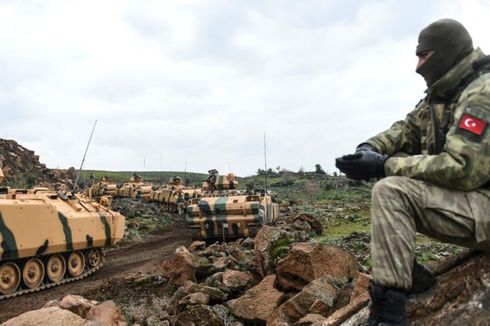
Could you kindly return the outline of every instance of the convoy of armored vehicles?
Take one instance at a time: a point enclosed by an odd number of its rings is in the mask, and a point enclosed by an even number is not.
[[[117,185],[104,179],[92,186],[90,193],[101,195],[111,193],[114,197],[137,198],[151,202],[156,202],[162,205],[166,211],[183,213],[185,207],[186,216],[185,220],[191,231],[192,238],[211,241],[232,239],[240,237],[254,236],[258,228],[263,224],[269,223],[277,219],[279,212],[278,204],[273,202],[271,195],[265,191],[245,191],[237,189],[239,185],[234,174],[220,175],[217,170],[212,169],[200,189],[195,187],[189,187],[184,185],[181,178],[177,176],[172,177],[166,186],[152,186],[148,183],[143,182],[139,176],[134,175],[129,182]],[[116,186],[116,191],[111,190]]]
[[[186,221],[194,239],[211,240],[226,240],[241,237],[253,236],[261,225],[275,220],[278,215],[278,206],[267,192],[246,192],[238,190],[238,182],[232,173],[222,176],[215,170],[211,170],[209,176],[204,182],[202,188],[184,186],[180,177],[172,177],[167,185],[157,187],[144,181],[135,174],[127,183],[117,184],[104,178],[90,187],[86,193],[66,193],[52,191],[46,188],[16,189],[5,187],[0,188],[0,300],[40,290],[84,278],[100,268],[104,261],[104,248],[113,245],[124,237],[125,229],[125,216],[110,209],[112,198],[123,197],[158,202],[169,211],[186,211]],[[0,168],[0,185],[3,180],[3,175]]]

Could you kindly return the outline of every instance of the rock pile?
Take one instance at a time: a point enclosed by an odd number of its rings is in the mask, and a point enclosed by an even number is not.
[[[5,185],[21,188],[29,188],[35,186],[42,186],[57,190],[66,190],[68,186],[74,182],[76,174],[73,166],[67,170],[53,170],[49,169],[39,161],[39,156],[32,151],[22,146],[13,140],[0,139],[0,166],[5,176]]]
[[[127,230],[126,239],[137,241],[141,240],[145,235],[157,233],[175,227],[178,223],[183,224],[183,217],[165,211],[164,207],[156,203],[148,202],[140,200],[135,200],[128,198],[117,198],[112,201],[112,209],[121,212],[126,218],[126,222]],[[180,228],[186,228],[182,224]]]
[[[366,304],[368,276],[359,272],[359,267],[354,257],[342,249],[309,241],[308,233],[300,229],[293,230],[289,224],[288,228],[275,226],[262,226],[255,239],[248,239],[222,244],[216,243],[206,247],[205,242],[194,242],[188,248],[180,247],[170,259],[163,262],[162,275],[167,282],[177,287],[166,308],[168,316],[164,321],[169,325],[246,325],[250,324],[265,325],[310,325],[313,320],[327,321],[328,317],[341,308],[347,311]],[[337,314],[331,324],[343,317]],[[307,229],[311,231],[311,224]]]

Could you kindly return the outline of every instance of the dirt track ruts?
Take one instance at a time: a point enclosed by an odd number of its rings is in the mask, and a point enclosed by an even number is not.
[[[124,244],[113,249],[106,250],[105,257],[105,264],[101,269],[85,279],[63,285],[50,289],[5,300],[0,302],[0,322],[3,322],[24,312],[41,308],[48,301],[62,298],[68,294],[84,295],[84,293],[99,287],[107,281],[116,278],[123,278],[133,273],[144,272],[150,274],[154,274],[158,273],[160,262],[174,252],[177,247],[183,245],[188,246],[191,242],[191,238],[188,232],[185,228],[178,228],[166,234],[148,236],[144,241],[130,244]]]

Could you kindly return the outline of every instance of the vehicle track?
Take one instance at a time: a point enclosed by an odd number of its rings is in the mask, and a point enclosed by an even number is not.
[[[132,274],[143,272],[151,275],[159,273],[161,261],[172,254],[178,246],[188,246],[191,242],[191,238],[187,229],[178,227],[169,233],[149,236],[141,242],[128,244],[123,244],[105,251],[105,262],[103,267],[86,278],[41,291],[27,294],[20,296],[0,301],[0,323],[27,311],[38,309],[42,308],[48,301],[62,298],[68,294],[85,295],[83,294],[99,287],[108,281],[117,278],[124,278]]]

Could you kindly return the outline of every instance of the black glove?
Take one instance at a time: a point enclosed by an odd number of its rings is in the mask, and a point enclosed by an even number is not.
[[[372,150],[372,146],[368,144],[361,144],[354,154],[345,155],[336,159],[336,166],[341,172],[345,173],[348,178],[356,180],[368,180],[372,178],[380,178],[385,176],[384,166],[387,156],[379,154],[376,151]]]

